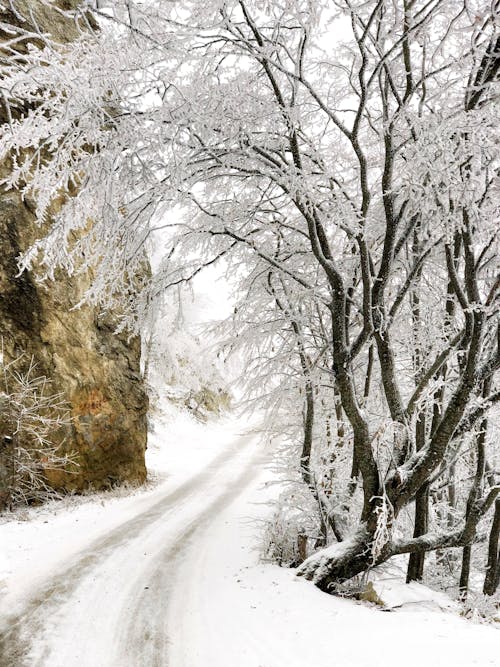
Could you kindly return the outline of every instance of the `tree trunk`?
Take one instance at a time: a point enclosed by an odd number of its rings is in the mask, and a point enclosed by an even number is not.
[[[487,419],[484,419],[481,424],[479,435],[477,437],[477,451],[476,472],[472,486],[470,490],[466,508],[466,523],[468,523],[472,514],[475,512],[475,505],[478,499],[482,496],[484,485],[484,479],[486,467],[486,454],[485,450],[486,436],[488,425]],[[461,600],[466,600],[468,591],[472,547],[470,543],[463,547],[462,563],[459,586],[459,592]],[[483,388],[483,398],[487,395],[491,384],[488,381]],[[476,530],[474,526],[473,535],[475,536]]]
[[[425,484],[416,494],[415,503],[415,521],[413,537],[419,537],[427,533],[428,529],[429,505],[429,485]],[[418,581],[422,580],[424,571],[425,552],[414,552],[410,554],[406,579],[406,583],[413,581]]]
[[[419,537],[427,533],[429,521],[429,504],[430,486],[426,482],[417,492],[415,498],[415,516],[413,537]],[[406,583],[413,581],[419,581],[423,578],[425,558],[425,552],[415,552],[410,554],[407,572]],[[426,423],[425,414],[420,414],[416,424],[416,444],[418,451],[425,445],[426,433]]]
[[[500,551],[499,547],[500,525],[500,496],[495,503],[495,509],[493,521],[489,539],[488,552],[488,558],[486,570],[486,574],[483,587],[483,593],[486,595],[494,595],[500,583]]]
[[[325,592],[331,592],[333,585],[340,584],[365,571],[374,564],[373,560],[372,549],[373,538],[365,528],[360,528],[356,534],[340,543],[326,549],[311,557],[300,566],[297,574],[311,581],[321,590]],[[382,562],[387,559],[382,557],[376,562]]]
[[[459,596],[461,600],[465,601],[467,597],[468,591],[469,580],[472,548],[471,545],[468,545],[463,548],[462,553],[462,562],[459,585]]]
[[[306,381],[305,391],[306,399],[304,409],[304,431],[301,456],[301,469],[302,477],[306,485],[311,487],[313,481],[310,466],[310,462],[313,440],[314,416],[314,391],[310,382]]]

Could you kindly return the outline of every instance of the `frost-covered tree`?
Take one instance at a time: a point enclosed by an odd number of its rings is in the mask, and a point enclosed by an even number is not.
[[[156,410],[158,396],[167,396],[169,400],[189,410],[197,419],[205,420],[212,414],[219,414],[230,407],[231,398],[227,381],[223,378],[218,363],[215,343],[198,336],[190,309],[197,310],[194,296],[189,289],[179,287],[176,293],[169,293],[167,299],[163,293],[149,309],[148,317],[141,330],[144,342],[143,349],[144,380],[148,389],[150,398],[150,409]]]
[[[234,317],[254,348],[264,350],[253,365],[265,378],[260,387],[276,396],[278,379],[289,378],[289,411],[304,414],[298,463],[306,487],[325,473],[335,482],[330,508],[341,524],[325,526],[340,542],[309,557],[298,571],[325,590],[397,554],[412,553],[409,579],[421,576],[424,552],[474,545],[498,494],[498,448],[492,429],[498,397],[498,273],[495,256],[498,212],[498,141],[499,4],[475,0],[336,0],[332,2],[220,0],[142,3],[129,1],[96,8],[102,29],[64,48],[44,42],[17,56],[23,33],[12,31],[11,46],[6,42],[0,75],[4,105],[28,110],[4,124],[0,158],[15,155],[6,186],[20,188],[35,201],[42,225],[52,198],[63,198],[63,207],[45,236],[20,263],[51,275],[57,265],[72,271],[94,270],[95,281],[86,298],[107,308],[118,299],[131,327],[143,320],[151,294],[184,283],[223,257],[240,281],[243,306]],[[133,283],[130,278],[140,269],[143,248],[168,230],[164,262],[152,282]],[[404,509],[416,504],[416,525],[410,529]],[[492,544],[488,572],[497,565]]]

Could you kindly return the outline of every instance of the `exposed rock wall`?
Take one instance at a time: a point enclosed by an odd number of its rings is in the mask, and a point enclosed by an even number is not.
[[[81,490],[88,487],[101,488],[121,481],[142,482],[146,475],[144,458],[147,434],[146,422],[147,400],[140,374],[140,342],[138,337],[128,341],[126,335],[115,335],[113,322],[100,318],[95,310],[89,307],[71,310],[81,297],[87,287],[85,278],[59,275],[55,282],[42,286],[28,271],[18,276],[16,259],[40,233],[29,203],[23,200],[18,191],[0,191],[0,335],[3,341],[4,359],[8,361],[23,353],[36,359],[38,371],[51,379],[53,391],[63,393],[69,404],[72,420],[64,447],[77,453],[78,466],[71,474],[59,471],[48,474],[54,486],[68,490]],[[18,0],[14,2],[15,10],[25,17],[34,16],[41,29],[52,32],[59,41],[72,40],[78,33],[76,25],[37,0]],[[0,8],[0,20],[17,21],[11,10]],[[76,4],[75,0],[61,0],[60,5],[66,9]],[[9,166],[0,164],[0,178]]]

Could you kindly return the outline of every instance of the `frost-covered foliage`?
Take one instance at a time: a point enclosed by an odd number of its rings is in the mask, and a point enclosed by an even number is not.
[[[229,407],[231,398],[227,382],[223,378],[214,347],[214,343],[207,339],[203,340],[203,334],[197,335],[193,333],[193,324],[185,321],[184,312],[185,302],[190,300],[190,294],[180,289],[167,300],[159,299],[150,311],[143,330],[144,379],[150,391],[150,397],[154,411],[156,401],[166,395],[173,402],[185,407],[199,419],[205,420],[210,415],[219,414]]]
[[[310,495],[304,489],[303,498],[297,498],[296,494],[284,492],[270,517],[265,521],[261,548],[262,558],[284,567],[297,567],[304,559],[307,553],[309,543],[315,544],[315,538],[318,533],[318,526],[314,524],[315,513],[311,505]],[[300,505],[300,500],[306,501],[304,505]]]
[[[158,293],[187,282],[223,257],[237,293],[234,315],[224,328],[226,352],[245,353],[248,362],[244,372],[249,393],[268,409],[270,428],[286,438],[295,457],[291,480],[309,499],[324,542],[350,540],[351,547],[309,559],[300,571],[324,589],[396,554],[410,553],[409,578],[421,578],[424,552],[463,548],[461,582],[467,582],[470,546],[485,563],[487,542],[490,570],[499,566],[491,517],[498,491],[498,449],[494,408],[498,401],[498,280],[497,276],[499,139],[498,135],[499,7],[476,0],[354,1],[257,3],[234,0],[135,3],[129,0],[98,9],[102,30],[62,49],[50,44],[8,60],[1,68],[3,98],[19,111],[4,128],[3,156],[14,156],[14,169],[4,182],[38,201],[37,216],[43,223],[49,202],[70,190],[46,237],[23,259],[23,267],[38,261],[50,274],[58,264],[72,270],[94,269],[95,281],[86,298],[107,308],[119,297],[130,327],[139,329]],[[130,281],[159,231],[169,234],[163,262],[152,280]],[[177,374],[185,351],[180,350],[170,368]]]
[[[0,427],[2,440],[0,444],[0,509],[30,502],[43,500],[58,494],[51,488],[50,474],[58,470],[70,470],[75,464],[72,456],[62,452],[60,435],[69,424],[69,414],[62,396],[51,391],[50,382],[47,378],[37,373],[36,365],[32,359],[28,362],[21,357],[9,363],[0,362]],[[59,444],[55,444],[55,439],[59,439]]]

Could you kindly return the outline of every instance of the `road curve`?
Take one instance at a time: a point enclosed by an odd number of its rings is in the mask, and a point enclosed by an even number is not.
[[[169,599],[174,588],[183,584],[176,580],[176,569],[187,550],[196,548],[196,534],[209,528],[211,520],[244,490],[262,469],[262,454],[256,446],[254,436],[241,436],[202,471],[173,491],[167,492],[151,507],[123,523],[84,549],[67,569],[51,579],[35,592],[20,615],[0,619],[0,667],[176,667],[169,664],[168,653],[170,629],[167,623]]]

